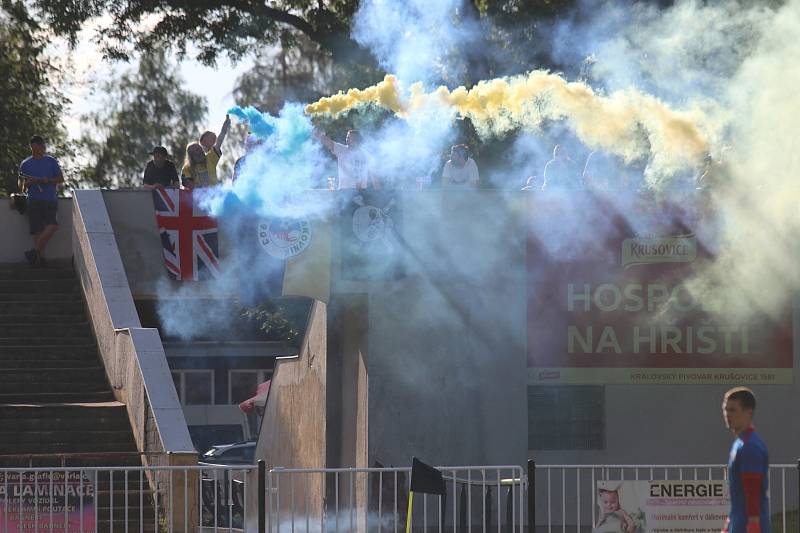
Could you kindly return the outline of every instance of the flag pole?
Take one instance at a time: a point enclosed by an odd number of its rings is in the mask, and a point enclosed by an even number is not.
[[[412,506],[414,493],[411,491],[409,491],[409,497],[407,514],[406,525],[406,533],[410,533],[411,529]]]

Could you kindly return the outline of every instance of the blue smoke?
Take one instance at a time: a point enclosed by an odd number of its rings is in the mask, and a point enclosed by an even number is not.
[[[275,118],[268,114],[262,113],[253,106],[248,106],[244,108],[236,106],[228,110],[228,114],[232,115],[249,124],[252,133],[261,139],[266,139],[270,137],[275,130]]]
[[[252,106],[244,108],[234,107],[227,112],[248,124],[259,144],[251,148],[240,163],[237,179],[228,190],[209,191],[205,204],[213,216],[223,219],[241,216],[245,213],[262,216],[295,217],[313,215],[326,207],[299,198],[304,192],[317,187],[330,162],[324,158],[319,143],[311,138],[313,127],[300,104],[286,104],[277,117],[261,112]]]

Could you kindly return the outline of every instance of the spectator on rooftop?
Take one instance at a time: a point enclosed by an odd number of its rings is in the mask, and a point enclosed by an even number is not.
[[[235,161],[233,171],[232,180],[235,181],[240,177],[246,158],[259,146],[264,142],[258,138],[255,135],[251,133],[245,139],[244,143],[245,153]]]
[[[526,180],[525,185],[520,189],[524,191],[535,190],[541,190],[541,186],[539,186],[537,182],[537,177],[534,175],[530,175]]]
[[[182,180],[187,188],[214,186],[218,183],[217,172],[217,166],[222,154],[221,147],[228,132],[231,124],[230,118],[227,114],[218,137],[213,131],[205,131],[199,138],[199,142],[188,144],[186,159],[182,171]]]
[[[469,155],[468,147],[464,144],[451,146],[451,154],[450,158],[445,165],[442,175],[442,188],[478,188],[480,180],[478,169],[476,163]]]
[[[315,129],[313,135],[337,158],[338,174],[338,189],[365,189],[371,186],[376,189],[381,188],[379,182],[373,172],[373,165],[367,153],[363,150],[361,133],[357,130],[349,130],[346,136],[345,144],[335,142],[322,131]]]
[[[544,168],[542,189],[551,189],[555,188],[568,189],[575,189],[580,187],[580,171],[578,167],[570,157],[567,151],[563,145],[558,144],[554,146],[553,154],[553,158],[547,162]]]
[[[178,174],[174,163],[168,157],[168,153],[166,148],[162,146],[157,146],[150,152],[152,158],[146,165],[143,177],[143,188],[148,189],[174,187],[178,187]]]
[[[582,174],[582,183],[584,188],[595,190],[608,190],[612,188],[612,180],[619,180],[620,168],[615,157],[601,150],[593,150],[587,157]]]
[[[186,149],[186,156],[181,175],[182,184],[184,189],[190,190],[199,187],[208,187],[211,183],[210,173],[209,170],[210,164],[201,144],[197,142],[189,144]]]

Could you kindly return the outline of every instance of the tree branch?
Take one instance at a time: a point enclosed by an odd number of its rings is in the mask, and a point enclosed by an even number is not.
[[[232,0],[227,2],[221,2],[221,5],[226,5],[251,14],[256,17],[264,17],[279,22],[287,24],[304,33],[315,40],[318,33],[311,23],[305,19],[288,11],[272,7],[265,3],[258,4],[254,2]]]

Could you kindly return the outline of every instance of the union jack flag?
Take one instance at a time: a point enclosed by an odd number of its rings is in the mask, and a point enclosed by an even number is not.
[[[193,201],[193,191],[186,190],[164,189],[153,189],[153,195],[156,219],[161,239],[166,269],[173,279],[185,281],[197,281],[209,279],[220,275],[217,221],[201,210]]]

